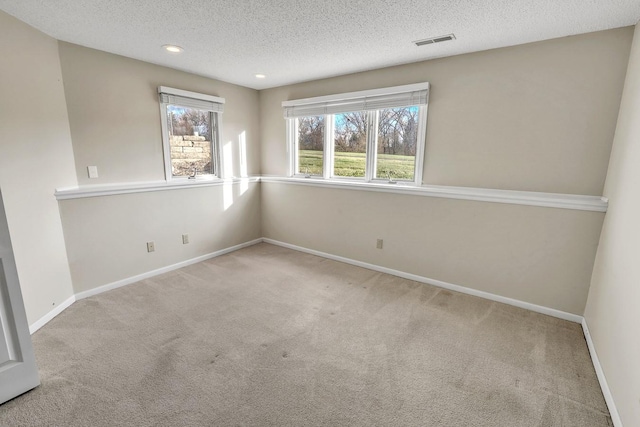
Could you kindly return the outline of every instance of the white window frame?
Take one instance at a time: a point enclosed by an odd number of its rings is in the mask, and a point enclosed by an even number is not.
[[[326,180],[367,182],[385,184],[422,185],[426,137],[428,100],[430,86],[428,82],[310,98],[282,102],[287,128],[288,176],[293,177],[318,178]],[[375,176],[377,159],[378,113],[383,108],[417,106],[419,110],[416,153],[415,159],[414,180],[391,180]],[[334,115],[353,111],[366,111],[369,131],[367,135],[365,178],[334,176],[334,160],[335,156],[334,137]],[[309,176],[299,172],[298,143],[298,117],[325,116],[323,163],[323,175]]]
[[[170,138],[167,114],[167,107],[170,105],[176,105],[208,111],[211,115],[211,160],[213,164],[214,174],[204,174],[193,177],[199,179],[220,179],[224,176],[223,165],[221,157],[220,137],[221,133],[221,116],[225,102],[225,98],[163,86],[159,86],[158,91],[160,103],[161,123],[163,146],[165,177],[166,182],[190,179],[187,177],[174,177],[172,172]]]

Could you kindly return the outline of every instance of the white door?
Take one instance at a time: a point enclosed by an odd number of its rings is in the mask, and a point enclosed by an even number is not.
[[[14,258],[9,233],[2,197],[0,192],[0,404],[5,402],[39,385],[40,383],[24,307]]]

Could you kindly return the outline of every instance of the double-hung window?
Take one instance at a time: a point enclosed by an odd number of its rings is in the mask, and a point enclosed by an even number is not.
[[[158,89],[160,100],[162,131],[165,165],[165,174],[167,181],[174,179],[194,179],[198,177],[222,177],[219,144],[220,119],[225,101],[223,98],[161,86]]]
[[[284,114],[287,124],[290,176],[323,178],[328,179],[353,179],[367,182],[421,184],[424,152],[429,84],[420,83],[409,85],[288,101],[283,102]]]

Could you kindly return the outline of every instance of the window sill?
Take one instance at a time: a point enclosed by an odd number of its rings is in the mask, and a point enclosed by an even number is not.
[[[83,198],[107,196],[124,194],[171,190],[212,186],[232,185],[242,183],[255,182],[259,182],[259,177],[235,178],[223,179],[208,177],[199,177],[195,179],[175,179],[171,181],[159,181],[132,183],[116,184],[102,184],[71,188],[64,188],[56,189],[54,194],[57,200],[63,200]]]
[[[326,179],[319,175],[311,175],[297,174],[291,177],[286,177],[289,179],[297,179],[321,181],[325,181],[331,183],[338,183],[369,184],[378,184],[388,186],[388,185],[395,186],[403,186],[416,187],[414,180],[392,180],[390,181],[386,179],[376,178],[372,180],[368,181],[363,177],[334,176]]]
[[[607,212],[608,198],[598,196],[565,194],[479,188],[429,185],[417,186],[410,183],[397,182],[392,184],[384,182],[369,182],[350,180],[330,180],[317,177],[296,177],[262,176],[260,182],[302,185],[307,185],[319,187],[382,192],[420,196],[445,198],[486,202],[546,207],[599,212]]]

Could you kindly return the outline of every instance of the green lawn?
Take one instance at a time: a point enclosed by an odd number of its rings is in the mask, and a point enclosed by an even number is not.
[[[413,180],[414,176],[414,156],[409,156],[382,154],[378,154],[377,177],[387,179],[387,172],[390,172],[392,179],[397,180]],[[351,177],[365,177],[365,153],[340,152],[336,152],[334,160],[334,172],[336,176]],[[323,152],[311,150],[300,150],[299,157],[299,161],[300,173],[307,173],[311,175],[322,175],[322,170]]]

